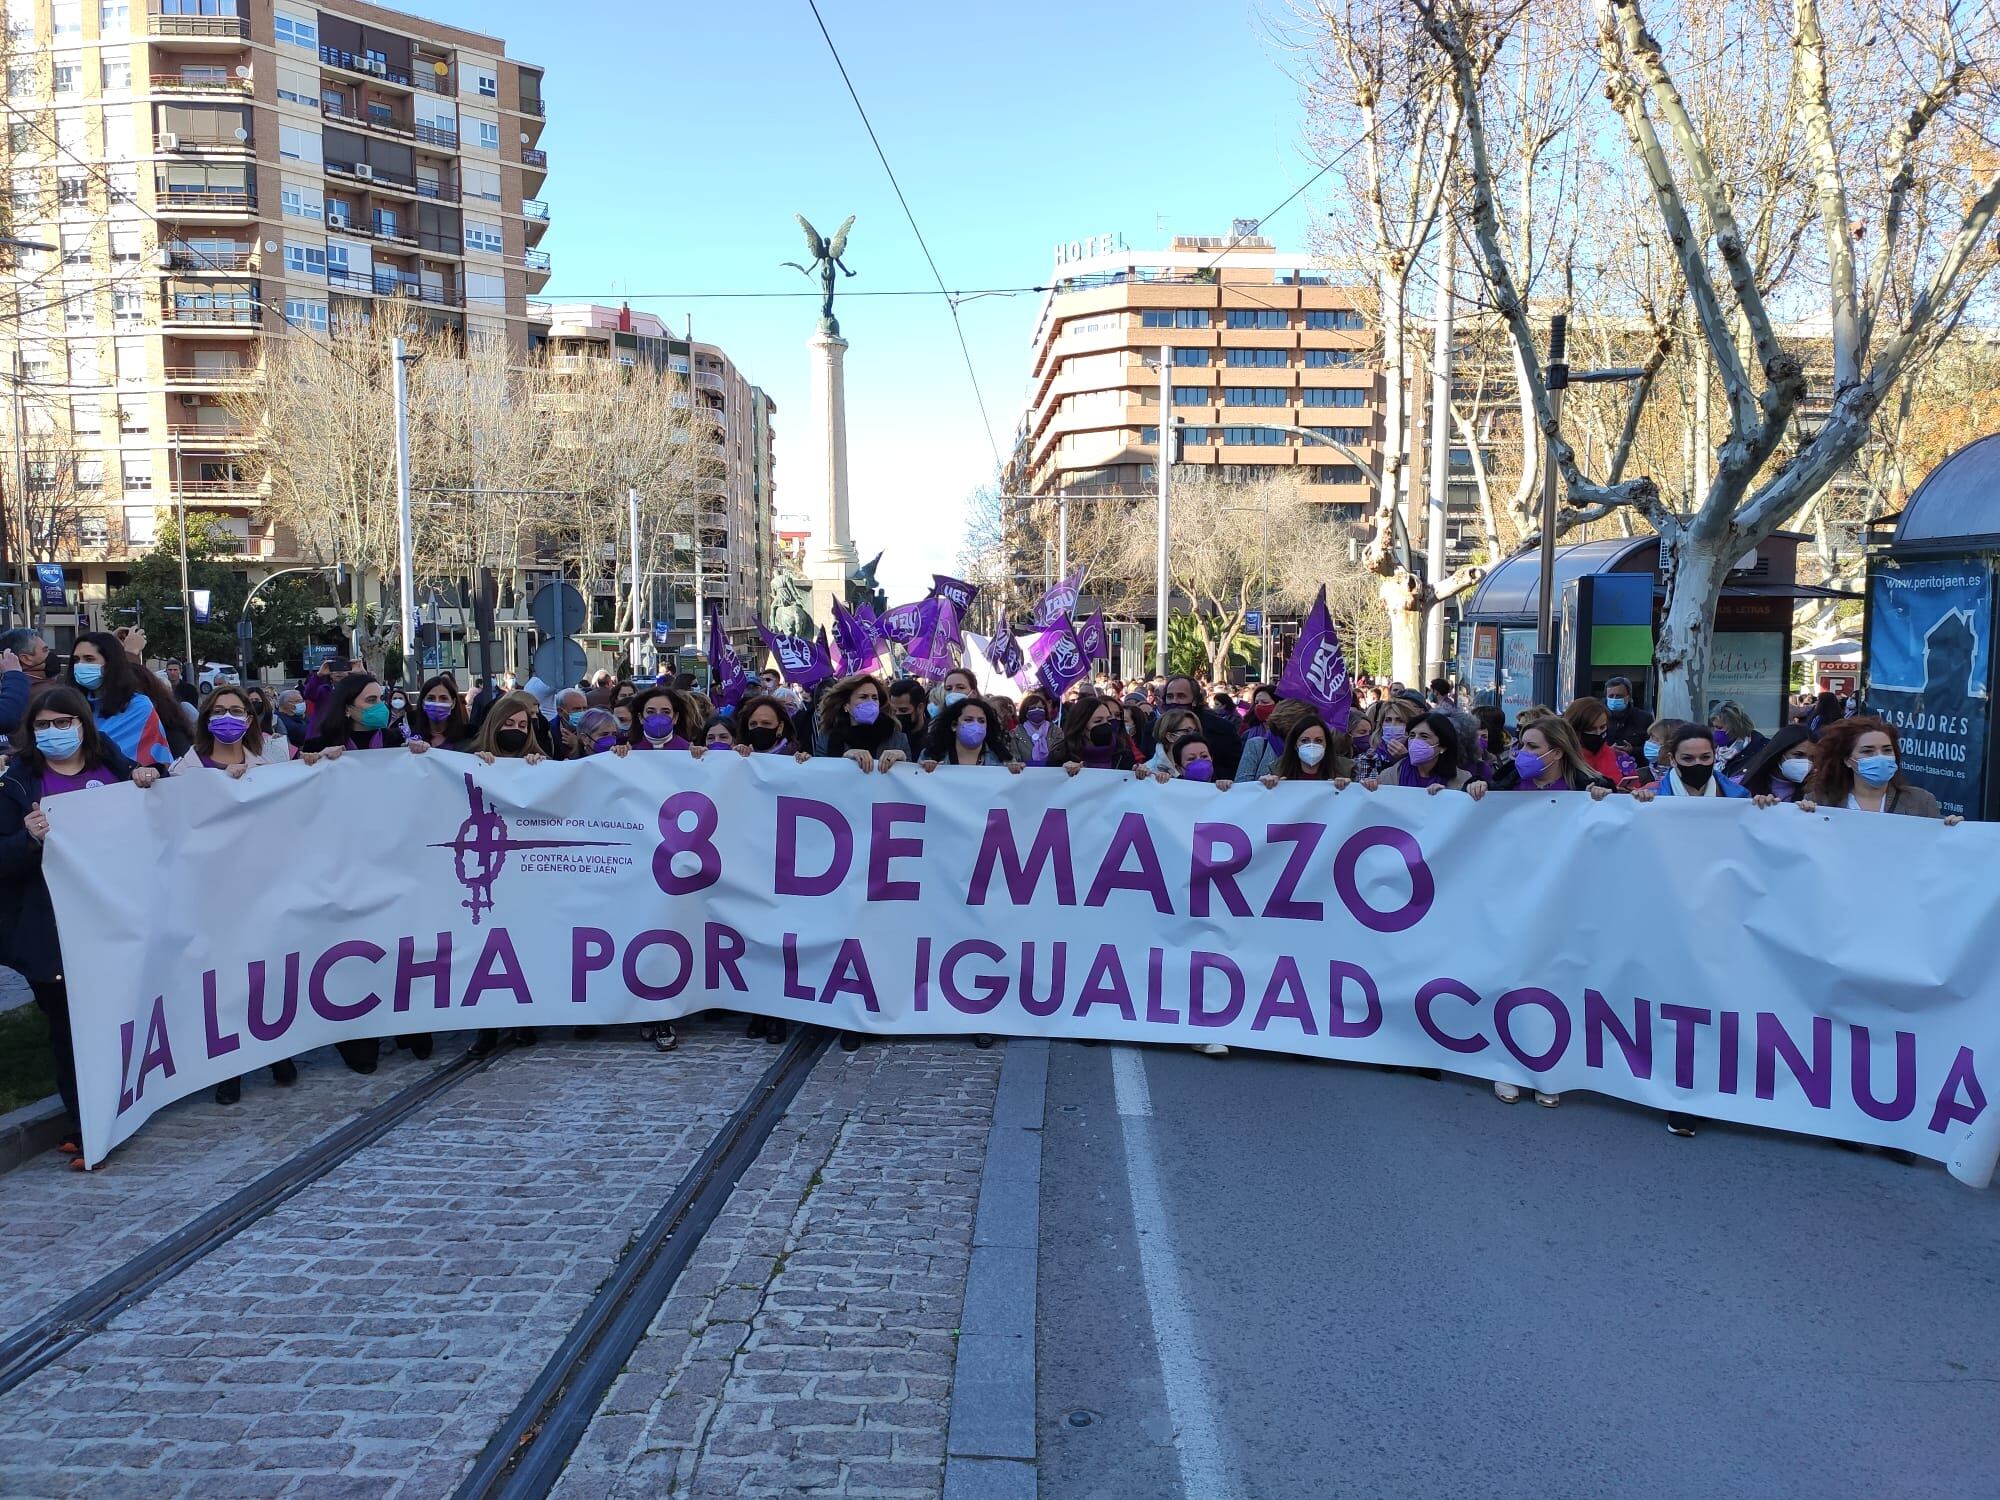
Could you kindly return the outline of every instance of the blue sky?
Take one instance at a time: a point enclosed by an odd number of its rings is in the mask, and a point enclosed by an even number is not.
[[[829,233],[846,213],[858,214],[843,292],[936,287],[804,0],[586,0],[566,7],[515,0],[404,0],[412,9],[504,37],[510,54],[547,67],[550,234],[555,273],[544,297],[632,303],[723,347],[778,403],[778,508],[805,424],[811,300],[696,300],[668,293],[811,290],[782,260],[802,258],[795,210]],[[1231,218],[1261,216],[1312,174],[1300,146],[1298,94],[1258,6],[1247,0],[1171,0],[1140,7],[1030,1],[947,5],[931,0],[821,0],[821,10],[948,287],[1029,287],[1047,282],[1055,242],[1116,230],[1137,248],[1177,233],[1226,234]],[[993,473],[993,455],[942,297],[852,298],[839,305],[847,353],[852,519],[862,557],[886,550],[882,576],[894,599],[917,594],[958,552],[962,500]],[[1019,415],[1037,294],[972,300],[960,312],[1001,451]],[[1305,244],[1310,194],[1272,223],[1282,245]]]

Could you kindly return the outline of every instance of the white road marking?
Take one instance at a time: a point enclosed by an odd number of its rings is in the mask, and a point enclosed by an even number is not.
[[[1161,1176],[1147,1120],[1153,1113],[1141,1052],[1121,1046],[1112,1053],[1114,1093],[1126,1151],[1127,1174],[1143,1283],[1158,1350],[1170,1417],[1177,1435],[1176,1451],[1184,1494],[1191,1500],[1227,1500],[1242,1493],[1227,1461],[1219,1418],[1204,1371],[1161,1186]]]

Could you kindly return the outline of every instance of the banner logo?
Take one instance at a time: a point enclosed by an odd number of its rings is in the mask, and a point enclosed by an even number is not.
[[[505,819],[485,798],[470,772],[465,775],[469,812],[452,841],[429,847],[454,850],[455,877],[469,894],[461,904],[471,913],[474,926],[480,925],[481,914],[493,908],[492,891],[509,853],[534,849],[620,846],[618,841],[597,840],[511,839]]]

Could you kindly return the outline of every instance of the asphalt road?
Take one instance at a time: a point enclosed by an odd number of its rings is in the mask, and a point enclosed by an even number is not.
[[[1801,1138],[1709,1124],[1691,1141],[1668,1136],[1658,1117],[1596,1096],[1570,1095],[1558,1110],[1498,1103],[1484,1084],[1243,1053],[1215,1061],[1184,1050],[1052,1047],[1044,1154],[1038,1341],[1041,1492],[1071,1500],[1184,1494],[1195,1500],[1323,1496],[1648,1497],[1991,1497],[2000,1493],[2000,1197],[1963,1188],[1930,1162],[1908,1167]]]

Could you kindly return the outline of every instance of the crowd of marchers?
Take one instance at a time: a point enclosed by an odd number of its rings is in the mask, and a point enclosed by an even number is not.
[[[1556,711],[1535,705],[1508,719],[1442,679],[1423,689],[1361,681],[1340,713],[1261,684],[1236,690],[1176,674],[1129,682],[1099,675],[1056,699],[1041,691],[984,692],[972,671],[957,667],[935,682],[857,673],[800,690],[766,670],[739,702],[718,707],[686,675],[636,678],[603,671],[574,687],[436,674],[407,689],[338,658],[281,690],[219,674],[198,687],[177,663],[148,666],[141,632],[82,633],[63,660],[34,630],[0,634],[0,731],[12,747],[0,783],[0,962],[21,973],[47,1018],[69,1130],[63,1149],[79,1162],[74,1056],[61,947],[41,864],[51,799],[113,782],[150,786],[162,775],[245,775],[295,759],[311,765],[350,754],[445,749],[530,763],[660,751],[847,759],[868,774],[912,762],[924,772],[979,766],[1209,784],[1323,782],[1335,790],[1404,787],[1435,795],[1527,792],[1732,799],[1749,808],[1795,807],[1939,818],[1938,802],[1903,775],[1896,728],[1830,693],[1791,700],[1787,724],[1766,736],[1735,702],[1720,702],[1705,723],[1652,717],[1622,677]],[[373,1072],[384,1043],[369,1038],[338,1045],[348,1067]],[[388,1041],[428,1057],[432,1038],[421,1033]],[[783,1021],[751,1019],[751,1034],[782,1040]],[[645,1028],[655,1047],[675,1046],[672,1026]],[[218,1102],[237,1103],[241,1079],[219,1085]],[[289,1060],[270,1069],[280,1086],[298,1076]],[[1690,1136],[1693,1119],[1672,1115],[1669,1129]],[[490,1052],[501,1036],[483,1031],[473,1048]],[[1496,1095],[1513,1103],[1523,1091],[1497,1082]]]

